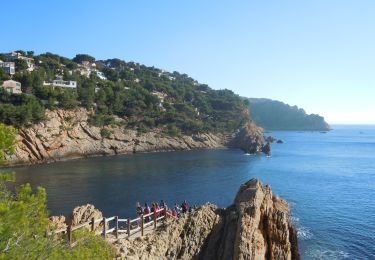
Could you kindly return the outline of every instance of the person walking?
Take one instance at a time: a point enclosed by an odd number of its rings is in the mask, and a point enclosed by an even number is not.
[[[136,212],[138,217],[140,217],[143,213],[143,209],[138,201],[136,204]]]

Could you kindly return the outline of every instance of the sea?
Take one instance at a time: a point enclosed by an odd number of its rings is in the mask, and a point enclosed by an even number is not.
[[[248,155],[237,149],[225,149],[122,155],[106,157],[97,157],[25,167],[15,168],[18,183],[31,183],[33,187],[42,186],[46,188],[48,199],[48,209],[52,215],[69,214],[75,206],[89,203],[93,204],[107,216],[135,217],[135,202],[149,203],[163,199],[170,205],[187,200],[190,205],[200,205],[207,202],[214,203],[223,208],[231,205],[240,185],[251,178],[257,178],[272,187],[273,192],[289,202],[293,221],[298,230],[299,246],[302,259],[375,259],[375,126],[342,126],[336,125],[330,132],[319,132],[274,131],[266,134],[282,140],[284,144],[272,144],[272,156],[256,155]]]

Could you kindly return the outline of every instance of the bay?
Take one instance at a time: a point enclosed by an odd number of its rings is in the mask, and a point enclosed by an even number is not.
[[[18,183],[30,182],[34,187],[41,185],[46,188],[48,196],[48,207],[52,215],[69,214],[75,206],[91,202],[107,216],[117,215],[123,217],[135,217],[135,202],[143,203],[164,200],[170,205],[181,202],[186,199],[191,205],[212,202],[223,208],[231,204],[240,184],[254,177],[258,178],[265,184],[270,184],[273,192],[289,202],[294,221],[297,226],[302,259],[375,259],[375,126],[334,126],[334,130],[326,133],[314,132],[271,132],[272,136],[283,140],[285,144],[272,144],[272,157],[253,155],[244,155],[241,151],[228,149],[124,155],[109,157],[98,157],[50,164],[16,168]]]

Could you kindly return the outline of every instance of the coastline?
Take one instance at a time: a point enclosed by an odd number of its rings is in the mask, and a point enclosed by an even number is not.
[[[13,167],[72,160],[91,157],[124,154],[157,152],[233,148],[239,148],[248,153],[255,153],[262,152],[264,143],[263,131],[253,123],[247,123],[244,127],[233,133],[200,133],[188,135],[184,134],[173,136],[167,134],[161,128],[151,129],[147,132],[140,132],[136,130],[127,128],[125,120],[120,118],[116,118],[117,124],[101,127],[93,126],[88,123],[90,112],[82,108],[72,110],[55,110],[46,112],[46,120],[27,128],[20,129],[16,139],[15,150],[12,155],[6,155],[7,167]],[[103,128],[108,135],[103,136]]]
[[[139,152],[135,153],[131,152],[127,153],[101,154],[94,154],[78,156],[66,156],[58,158],[47,160],[42,161],[38,161],[31,163],[10,164],[3,166],[0,167],[0,171],[2,169],[12,169],[20,167],[24,167],[37,165],[52,164],[58,162],[64,162],[82,160],[90,158],[103,157],[110,157],[127,155],[142,154],[164,153],[173,152],[195,151],[214,150],[239,149],[237,148],[232,148],[228,146],[220,146],[216,147],[212,147],[192,149],[164,150],[159,150]]]

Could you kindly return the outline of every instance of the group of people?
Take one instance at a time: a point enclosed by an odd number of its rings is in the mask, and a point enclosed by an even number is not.
[[[165,215],[165,212],[168,216],[175,217],[179,217],[183,214],[189,212],[191,212],[197,208],[195,204],[193,207],[189,207],[189,205],[186,200],[180,205],[179,206],[176,202],[173,207],[174,208],[168,208],[168,207],[164,200],[160,200],[160,204],[156,202],[153,202],[150,207],[148,203],[145,203],[143,208],[139,202],[136,203],[136,212],[138,216],[139,217],[143,215],[146,215],[150,213],[154,213],[155,211],[155,217],[157,218]],[[145,222],[148,222],[152,220],[151,216],[147,216],[146,218],[145,216]]]

